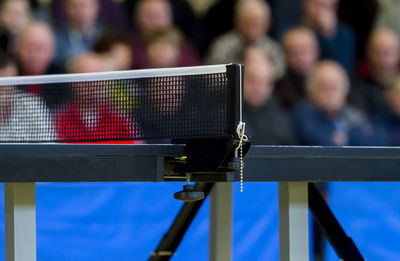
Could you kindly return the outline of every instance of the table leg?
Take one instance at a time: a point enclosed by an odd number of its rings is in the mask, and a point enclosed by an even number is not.
[[[308,217],[308,182],[279,182],[279,226],[280,234],[280,261],[309,261],[309,240]]]
[[[36,218],[35,195],[35,183],[5,183],[4,187],[5,209],[5,261],[36,261]]]
[[[232,250],[232,183],[228,182],[224,183],[216,183],[211,191],[210,196],[210,243],[209,260],[214,261],[228,261],[232,260],[231,256]]]

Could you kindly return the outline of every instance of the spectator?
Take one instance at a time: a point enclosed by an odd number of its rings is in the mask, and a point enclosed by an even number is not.
[[[147,55],[149,59],[149,65],[153,68],[159,68],[176,67],[178,64],[179,55],[179,51],[182,41],[182,36],[178,30],[174,28],[167,28],[162,30],[156,31],[148,37],[146,47]]]
[[[0,49],[10,52],[10,53],[14,51],[14,43],[17,36],[28,23],[30,14],[30,6],[28,0],[3,0],[0,5]]]
[[[129,41],[125,37],[122,32],[106,32],[98,38],[93,47],[94,52],[101,55],[104,63],[105,68],[104,69],[108,71],[121,70],[128,70],[131,68],[132,60],[132,54]]]
[[[306,28],[299,27],[290,30],[283,36],[283,45],[286,57],[287,69],[283,78],[278,81],[275,92],[281,104],[287,109],[291,110],[298,103],[304,99],[306,95],[305,86],[305,82],[306,78],[318,60],[318,44],[315,36],[313,32]]]
[[[90,50],[96,40],[101,34],[105,30],[105,26],[98,20],[99,4],[98,0],[64,0],[66,15],[67,15],[65,24],[59,26],[56,31],[56,41],[57,45],[56,60],[57,64],[64,65],[70,60]]]
[[[242,0],[238,2],[235,11],[235,29],[217,38],[213,43],[210,48],[208,56],[206,60],[207,64],[212,64],[235,63],[240,62],[240,56],[244,49],[249,45],[256,45],[264,49],[264,51],[268,53],[268,58],[273,65],[274,73],[278,79],[284,74],[284,58],[283,53],[279,45],[273,40],[266,35],[267,32],[270,26],[270,9],[267,3],[262,0]]]
[[[192,43],[199,49],[197,50],[203,49],[204,42],[203,41],[203,29],[201,24],[194,11],[190,1],[184,0],[167,0],[169,7],[170,5],[172,20],[172,24],[179,28],[190,41]],[[124,1],[125,8],[128,15],[131,16],[133,12],[137,13],[137,8],[141,5],[142,0],[131,0],[127,1]],[[136,21],[132,20],[135,26]]]
[[[354,33],[349,27],[339,22],[337,16],[337,4],[338,0],[304,0],[303,6],[304,10],[304,15],[303,19],[304,25],[312,29],[316,34],[320,48],[320,59],[328,59],[336,61],[344,67],[348,73],[352,73],[354,68],[356,56],[356,47]]]
[[[59,73],[63,71],[52,63],[54,55],[55,46],[54,45],[54,36],[52,31],[48,25],[42,22],[33,22],[26,26],[21,33],[16,43],[16,54],[19,63],[20,75],[37,75]]]
[[[391,81],[398,70],[399,60],[399,39],[395,32],[389,29],[381,28],[373,31],[369,42],[367,51],[368,65],[368,72],[370,77],[375,80],[383,86],[385,86]]]
[[[338,63],[331,61],[323,61],[315,66],[310,73],[306,84],[306,88],[309,99],[298,105],[294,111],[294,118],[300,141],[303,145],[320,146],[348,146],[371,145],[383,145],[384,136],[380,137],[374,131],[373,127],[362,113],[362,112],[347,105],[346,100],[350,87],[348,77],[344,69]],[[325,251],[323,234],[318,225],[313,220],[313,231],[315,260],[324,260],[324,255]],[[321,194],[326,198],[328,193],[327,184],[319,183],[317,185]]]
[[[140,0],[134,14],[135,22],[137,31],[132,40],[133,62],[134,60],[133,67],[137,69],[142,68],[149,68],[150,66],[146,50],[146,40],[153,32],[171,27],[173,26],[171,7],[167,0]],[[192,66],[200,64],[200,59],[197,53],[189,41],[183,38],[179,53],[179,58],[176,66]]]
[[[366,59],[367,57],[367,76],[355,81],[353,94],[354,102],[371,115],[383,110],[384,104],[383,92],[385,87],[388,86],[395,76],[398,71],[399,57],[399,38],[392,30],[384,28],[374,29],[367,44]]]
[[[206,44],[210,44],[211,40],[222,34],[232,30],[233,26],[233,22],[234,10],[238,0],[217,0],[208,10],[203,19],[203,23],[205,28]],[[263,0],[270,3],[273,22],[271,25],[271,29],[269,33],[275,39],[281,39],[282,35],[289,29],[299,23],[302,13],[301,0]]]
[[[383,136],[376,132],[362,112],[346,104],[346,99],[350,87],[347,75],[343,68],[335,62],[331,61],[323,61],[317,65],[311,72],[306,85],[309,100],[297,106],[294,113],[296,125],[301,142],[305,145],[338,146],[380,145],[384,143]]]
[[[126,30],[130,29],[130,25],[128,13],[124,11],[125,7],[121,2],[132,2],[133,0],[126,1],[104,0],[98,0],[99,9],[98,12],[98,20],[99,20],[107,24],[111,24],[121,29]],[[68,15],[65,6],[65,0],[51,0],[49,4],[50,5],[51,17],[53,21],[57,24],[61,24],[66,23],[68,19]]]
[[[15,51],[19,67],[19,75],[25,76],[30,75],[34,75],[55,74],[64,72],[63,68],[61,68],[53,63],[54,51],[54,37],[53,33],[48,25],[42,22],[32,22],[25,27],[16,41]],[[43,97],[50,107],[53,105],[53,101],[49,100],[51,97],[48,92],[48,88],[43,86],[32,84],[23,89],[31,94],[35,94]]]
[[[134,123],[123,117],[110,106],[108,90],[106,86],[95,82],[90,82],[89,84],[81,83],[77,83],[72,86],[72,102],[68,105],[64,106],[64,110],[56,112],[56,118],[55,116],[57,134],[59,138],[64,141],[72,141],[89,142],[100,141],[97,143],[136,143],[130,141],[134,136]],[[73,60],[71,67],[73,73],[84,73],[99,72],[104,70],[104,64],[99,54],[87,53]]]
[[[54,139],[54,134],[53,125],[49,111],[42,99],[32,94],[26,93],[14,86],[0,86],[0,141],[5,142],[17,142],[28,141],[32,142],[37,141],[50,141]],[[0,77],[9,77],[17,75],[17,64],[13,57],[3,51],[0,51]]]
[[[244,52],[243,62],[245,67],[244,82],[244,94],[243,117],[247,127],[247,133],[251,140],[254,144],[287,145],[296,143],[291,124],[288,117],[278,106],[272,96],[275,78],[273,66],[269,60],[267,55],[263,49],[259,47],[247,47]]]

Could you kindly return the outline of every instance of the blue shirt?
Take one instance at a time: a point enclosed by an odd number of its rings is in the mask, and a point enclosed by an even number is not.
[[[381,130],[374,127],[365,117],[360,111],[349,107],[344,108],[333,118],[328,117],[326,113],[310,102],[303,102],[296,107],[294,111],[294,121],[299,138],[303,145],[322,146],[337,146],[333,140],[333,135],[338,132],[343,133],[347,138],[347,143],[342,145],[349,146],[362,146],[385,145],[385,136]]]
[[[64,65],[67,60],[70,60],[78,56],[91,50],[94,43],[99,36],[101,32],[101,28],[99,25],[95,25],[89,33],[83,34],[79,31],[68,28],[68,26],[64,26],[57,28],[56,33],[56,51],[55,62],[58,64]]]
[[[356,48],[355,37],[353,32],[348,26],[339,23],[337,27],[334,35],[329,38],[327,38],[317,33],[316,35],[320,48],[320,59],[326,59],[333,60],[337,62],[342,66],[343,66],[348,73],[352,72],[355,65],[356,55]]]

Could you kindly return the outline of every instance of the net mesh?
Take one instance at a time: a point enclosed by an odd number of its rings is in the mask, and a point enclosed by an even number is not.
[[[233,78],[229,72],[224,72],[189,75],[159,76],[123,79],[106,79],[91,81],[77,81],[71,82],[63,81],[48,83],[42,83],[0,86],[0,142],[80,142],[134,140],[143,140],[161,138],[226,135],[232,135],[234,128],[234,104],[235,88]]]

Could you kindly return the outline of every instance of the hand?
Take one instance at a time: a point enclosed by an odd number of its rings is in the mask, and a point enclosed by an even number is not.
[[[131,64],[132,56],[132,54],[128,46],[121,44],[114,44],[111,49],[111,50],[106,53],[101,55],[102,60],[104,69],[104,71],[126,70],[130,68]]]
[[[343,146],[347,144],[348,143],[348,139],[346,133],[345,133],[341,131],[336,131],[332,136],[332,140],[335,145],[339,146]]]
[[[113,57],[115,63],[116,69],[117,70],[126,70],[130,68],[131,66],[132,58],[132,54],[130,49],[129,46],[122,44],[114,44],[111,49],[110,52],[111,57]]]

